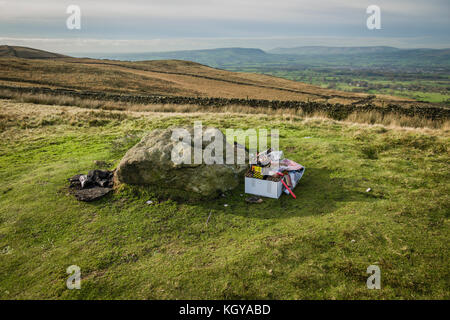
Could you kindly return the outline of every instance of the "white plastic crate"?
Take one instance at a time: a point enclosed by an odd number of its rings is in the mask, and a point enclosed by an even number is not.
[[[281,180],[277,182],[259,179],[247,177],[245,177],[245,193],[266,197],[278,199],[281,195],[284,185],[283,187]],[[304,174],[305,168],[303,167],[298,173],[296,177],[296,181],[293,188],[294,189]]]
[[[281,181],[276,182],[253,178],[245,177],[245,193],[266,197],[278,199],[281,195],[283,186]]]

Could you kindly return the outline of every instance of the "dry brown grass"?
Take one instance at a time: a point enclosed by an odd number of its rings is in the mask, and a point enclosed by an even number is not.
[[[193,114],[197,113],[224,114],[242,114],[265,115],[276,117],[282,117],[295,120],[311,118],[312,119],[331,119],[325,112],[316,112],[312,114],[306,114],[300,109],[275,109],[264,107],[254,107],[238,105],[218,106],[204,106],[187,104],[183,105],[169,104],[135,104],[124,102],[105,101],[66,96],[58,96],[43,94],[37,94],[19,93],[8,90],[0,90],[0,97],[11,99],[18,102],[42,105],[74,106],[86,109],[91,109],[113,111],[144,112],[161,113],[170,113]],[[409,117],[409,116],[394,114],[384,114],[374,111],[367,112],[356,112],[351,114],[343,121],[348,123],[371,124],[379,124],[391,127],[402,127],[438,129],[446,131],[450,130],[450,121],[436,121],[417,116]]]
[[[186,61],[156,61],[134,62],[65,58],[50,60],[32,60],[13,58],[0,58],[0,79],[2,83],[15,85],[28,84],[40,85],[55,88],[66,88],[80,90],[119,93],[195,97],[212,97],[250,99],[311,101],[348,104],[357,102],[368,96],[367,94],[336,91],[298,82],[265,75],[225,71]],[[372,102],[379,105],[391,102],[398,103],[410,103],[406,99],[387,96],[380,96]]]
[[[351,114],[347,117],[346,121],[357,123],[376,124],[381,124],[392,127],[408,127],[421,128],[444,129],[449,128],[450,124],[449,120],[442,121],[438,121],[429,119],[423,117],[417,116],[410,117],[410,116],[394,114],[383,114],[379,112],[375,111],[371,111],[367,112],[356,112]]]
[[[81,127],[101,127],[107,125],[112,129],[121,122],[122,126],[132,125],[134,121],[149,117],[154,121],[163,123],[177,117],[199,119],[212,119],[231,117],[237,121],[248,121],[249,117],[236,106],[233,110],[224,110],[220,113],[202,112],[200,107],[193,112],[188,112],[188,106],[177,106],[163,105],[149,106],[153,110],[146,110],[141,108],[121,110],[87,109],[82,107],[53,105],[33,104],[0,99],[0,138],[5,140],[14,141],[16,136],[26,136],[30,139],[34,139],[37,132],[45,133],[50,127],[64,125],[64,132],[71,131],[76,132]],[[443,138],[450,136],[450,126],[448,122],[440,128],[418,127],[361,123],[332,120],[319,113],[307,116],[303,115],[286,113],[282,114],[273,114],[257,113],[250,118],[256,121],[270,121],[273,125],[286,124],[297,125],[301,124],[318,126],[327,125],[344,125],[348,128],[357,128],[356,134],[361,131],[365,133],[368,127],[375,132],[385,132],[392,129],[398,131],[419,132]],[[128,125],[122,122],[127,121]]]
[[[88,99],[82,99],[78,97],[69,96],[61,95],[37,94],[25,93],[20,93],[5,89],[0,89],[0,97],[11,99],[18,102],[22,102],[38,104],[49,105],[71,106],[75,106],[83,108],[94,109],[117,110],[126,110],[131,107],[131,104],[122,102],[104,101],[100,100]]]

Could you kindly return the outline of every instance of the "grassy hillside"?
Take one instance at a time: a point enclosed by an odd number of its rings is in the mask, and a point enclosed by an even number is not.
[[[355,103],[368,97],[368,94],[342,92],[266,75],[232,72],[213,68],[193,62],[173,60],[163,60],[132,62],[69,58],[49,60],[27,60],[15,58],[0,58],[0,85],[36,87],[42,86],[83,91],[98,91],[102,92],[153,95],[198,97],[212,97],[252,99],[310,101],[349,104]],[[391,103],[408,103],[408,99],[381,95],[371,101],[379,105]]]
[[[450,104],[450,78],[450,49],[401,49],[383,46],[363,47],[332,47],[311,46],[307,47],[279,48],[265,52],[258,49],[231,48],[169,52],[112,55],[104,54],[97,56],[125,60],[176,59],[193,61],[211,66],[230,70],[266,74],[337,90],[353,92],[399,96],[425,102]]]
[[[0,58],[13,58],[38,59],[50,59],[63,58],[68,56],[32,48],[17,46],[0,45]]]
[[[360,125],[288,115],[188,114],[93,110],[79,108],[19,103],[0,100],[0,273],[0,299],[36,298],[43,299],[207,299],[374,299],[449,299],[449,251],[450,229],[448,224],[450,144],[449,131]],[[244,202],[243,186],[219,199],[203,203],[179,203],[144,192],[125,190],[93,203],[78,203],[67,191],[67,177],[95,168],[94,160],[106,161],[106,167],[113,168],[128,149],[149,129],[174,125],[192,125],[194,120],[203,120],[204,124],[222,128],[279,128],[280,146],[288,157],[304,165],[307,171],[296,190],[297,200],[285,195],[278,200],[264,199],[263,204],[251,205]],[[82,290],[66,290],[66,268],[74,264],[82,268]],[[381,268],[381,290],[368,290],[366,269],[373,263]],[[153,205],[145,204],[150,199],[158,202]]]

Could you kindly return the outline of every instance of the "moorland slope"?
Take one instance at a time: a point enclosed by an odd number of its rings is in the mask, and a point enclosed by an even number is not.
[[[374,104],[404,103],[409,104],[412,100],[390,96],[379,95],[375,97],[367,94],[338,91],[267,75],[227,71],[213,68],[193,62],[177,60],[158,60],[133,62],[112,60],[102,60],[83,58],[73,58],[28,48],[4,46],[0,48],[0,86],[29,87],[38,87],[43,86],[55,89],[70,89],[80,91],[97,91],[111,93],[120,93],[146,95],[255,99],[291,101],[308,101],[332,103],[352,104],[369,99]]]

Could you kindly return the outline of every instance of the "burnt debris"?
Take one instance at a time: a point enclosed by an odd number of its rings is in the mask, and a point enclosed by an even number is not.
[[[92,170],[85,174],[78,174],[68,179],[69,183],[70,183],[69,188],[78,200],[81,201],[88,202],[96,200],[104,196],[112,191],[113,185],[113,181],[114,171],[100,170]]]

